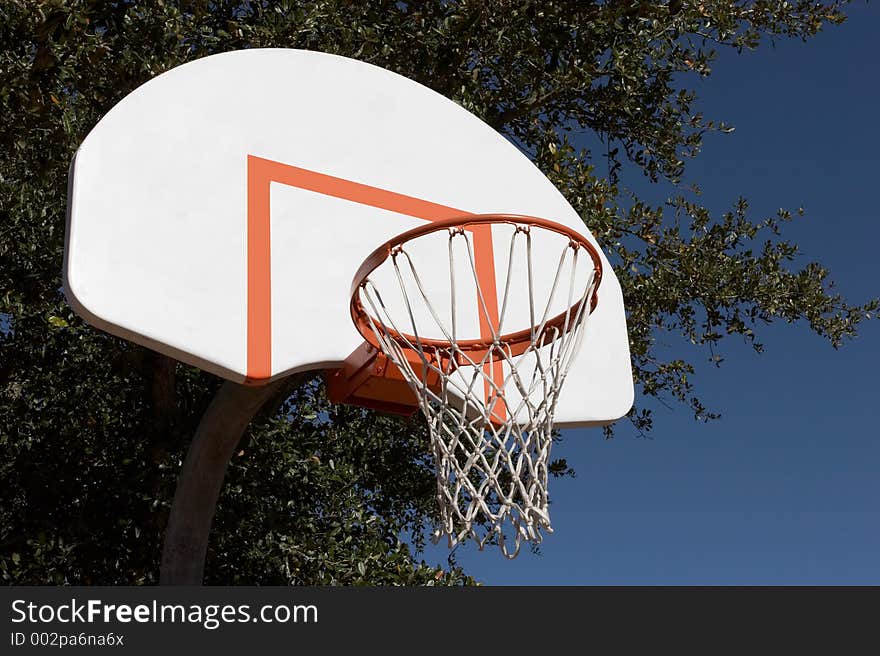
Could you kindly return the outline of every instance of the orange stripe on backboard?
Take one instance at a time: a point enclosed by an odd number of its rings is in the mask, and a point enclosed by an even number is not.
[[[247,378],[249,382],[258,382],[271,378],[271,274],[270,185],[274,182],[433,222],[458,216],[472,216],[470,212],[271,160],[247,155],[247,237],[248,278],[247,327]],[[490,226],[479,226],[473,229],[475,258],[479,284],[482,290],[496,290],[493,243]],[[485,295],[486,313],[479,308],[481,339],[491,339],[493,325],[497,330],[499,319],[497,292]],[[503,365],[496,361],[492,366],[492,379],[500,388],[503,382]],[[491,388],[486,382],[486,400]]]
[[[480,225],[473,228],[474,256],[479,288],[483,291],[484,312],[482,308],[478,308],[481,339],[488,340],[499,331],[499,313],[491,225]],[[484,397],[488,406],[494,393],[489,381],[491,379],[499,389],[503,389],[503,362],[494,359],[484,365]],[[495,402],[492,415],[503,422],[506,418],[505,405],[500,400]],[[489,294],[485,291],[492,289],[493,293]]]
[[[271,378],[271,256],[270,233],[270,178],[264,169],[248,157],[247,220],[247,378],[254,381]]]

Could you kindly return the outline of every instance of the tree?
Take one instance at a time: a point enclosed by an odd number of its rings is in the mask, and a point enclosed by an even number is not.
[[[689,378],[692,362],[664,360],[653,344],[664,333],[707,347],[739,335],[760,349],[759,328],[765,323],[802,321],[838,347],[879,307],[877,301],[853,306],[831,291],[825,268],[796,262],[797,247],[782,237],[791,213],[753,220],[743,200],[723,216],[713,217],[684,186],[687,159],[697,156],[705,133],[730,128],[693,112],[695,97],[686,82],[709,74],[715,48],[755,49],[770,35],[809,39],[827,24],[843,22],[842,2],[693,1],[395,2],[252,2],[226,1],[136,2],[3,0],[0,4],[0,100],[4,122],[0,138],[0,439],[0,576],[9,583],[155,583],[161,542],[177,471],[196,424],[221,383],[214,377],[90,328],[71,312],[60,292],[67,165],[85,134],[114,104],[141,83],[185,61],[231,49],[274,46],[314,49],[359,58],[406,75],[453,99],[488,122],[528,154],[582,215],[609,254],[625,293],[636,382],[644,395],[678,398],[700,418],[710,418]],[[213,531],[206,579],[212,583],[470,583],[453,562],[446,572],[421,564],[404,537],[418,547],[434,514],[433,479],[424,424],[327,404],[318,378],[298,388],[285,388],[265,406],[233,456]],[[636,198],[627,204],[616,174],[625,159],[637,164],[652,181],[670,180],[681,192],[665,206],[655,208]],[[597,134],[605,147],[596,153],[574,147],[576,134]],[[629,416],[638,431],[651,429],[650,412],[636,408]]]

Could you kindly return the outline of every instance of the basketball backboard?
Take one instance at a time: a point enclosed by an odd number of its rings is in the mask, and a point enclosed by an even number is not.
[[[511,213],[548,218],[578,231],[599,247],[579,216],[547,178],[506,139],[454,102],[411,80],[369,64],[329,54],[286,49],[253,49],[210,56],[168,71],[135,90],[111,110],[84,140],[71,165],[64,289],[73,308],[95,326],[237,382],[261,383],[302,371],[337,368],[364,341],[349,317],[350,285],[359,266],[376,246],[413,227],[466,214]],[[600,298],[555,411],[559,426],[605,424],[622,416],[632,407],[633,387],[622,293],[604,254]],[[495,263],[506,256],[496,251]]]

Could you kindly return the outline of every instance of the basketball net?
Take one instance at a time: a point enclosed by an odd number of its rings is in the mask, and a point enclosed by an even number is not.
[[[461,267],[456,268],[454,253],[464,253],[469,262],[468,296],[476,285],[478,311],[489,320],[486,298],[497,290],[483,289],[474,256],[473,233],[461,227],[448,228],[451,316],[444,319],[434,305],[405,242],[392,247],[385,265],[393,266],[404,308],[388,306],[369,276],[357,291],[378,346],[399,369],[413,391],[428,422],[436,473],[440,523],[433,536],[435,543],[445,534],[451,547],[471,536],[481,549],[488,543],[497,543],[506,557],[515,558],[523,542],[539,545],[545,532],[552,533],[549,512],[548,481],[555,409],[565,377],[580,347],[588,317],[596,302],[601,266],[594,250],[563,235],[557,260],[532,262],[532,232],[542,225],[512,224],[507,271],[498,316],[481,324],[490,327],[483,344],[476,347],[473,340],[460,340],[456,323],[456,282],[461,288]],[[514,294],[518,305],[526,301],[532,328],[505,335],[501,328]],[[535,298],[532,272],[535,267],[556,267],[548,298]],[[443,339],[430,339],[418,330],[416,316],[431,316]],[[514,269],[527,272],[528,290],[518,289],[512,279]],[[555,298],[567,309],[558,314],[553,311]],[[513,264],[517,254],[527,261]]]

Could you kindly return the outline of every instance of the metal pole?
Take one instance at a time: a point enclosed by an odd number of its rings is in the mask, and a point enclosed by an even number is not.
[[[193,438],[179,476],[166,530],[160,572],[160,585],[202,585],[209,534],[219,495],[229,462],[250,421],[270,399],[295,380],[283,379],[263,386],[253,387],[226,381],[215,396],[202,418]]]

